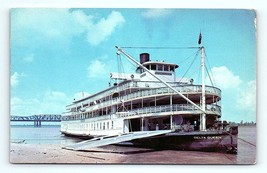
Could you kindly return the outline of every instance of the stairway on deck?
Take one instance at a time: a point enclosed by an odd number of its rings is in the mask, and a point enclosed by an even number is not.
[[[171,130],[160,130],[158,131],[151,131],[133,132],[128,134],[124,134],[119,136],[107,136],[95,138],[77,143],[75,144],[63,147],[65,149],[74,150],[76,151],[80,150],[84,150],[101,146],[118,143],[132,140],[137,139],[144,138],[161,135],[166,134],[171,132]]]

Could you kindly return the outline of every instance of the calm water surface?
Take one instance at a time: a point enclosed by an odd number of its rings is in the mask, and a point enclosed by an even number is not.
[[[70,144],[72,143],[82,141],[79,139],[67,137],[61,134],[60,130],[60,126],[50,125],[40,127],[17,125],[15,125],[10,127],[10,138],[11,142],[16,143],[38,144]]]

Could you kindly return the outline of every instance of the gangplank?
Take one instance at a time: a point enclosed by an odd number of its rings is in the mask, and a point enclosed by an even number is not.
[[[163,135],[171,132],[171,130],[160,130],[158,131],[150,131],[132,132],[130,133],[117,136],[107,136],[95,138],[77,143],[72,145],[61,147],[64,149],[74,150],[77,151],[81,150],[85,150],[102,146],[119,143],[122,142],[128,141],[141,138],[146,138],[161,135]]]

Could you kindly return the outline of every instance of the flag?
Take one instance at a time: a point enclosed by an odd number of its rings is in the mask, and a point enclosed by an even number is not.
[[[198,43],[200,45],[202,41],[202,34],[200,32]]]

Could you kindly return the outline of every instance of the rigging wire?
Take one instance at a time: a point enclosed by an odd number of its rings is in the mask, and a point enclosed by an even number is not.
[[[207,72],[208,76],[213,87],[214,87],[214,85],[210,75],[206,66],[205,67],[205,68]]]
[[[202,49],[198,49],[197,52],[195,52],[186,58],[179,62],[178,61],[178,65],[183,63],[194,55]]]
[[[136,47],[132,46],[134,47],[122,47],[120,48],[129,49],[199,49],[199,47]]]
[[[125,58],[129,63],[130,61],[130,64],[134,66],[136,68],[139,66],[137,65],[133,62],[127,58]],[[124,54],[123,56],[125,56]]]
[[[200,69],[198,72],[198,76],[197,83],[200,83],[200,75],[201,77],[200,73]],[[200,65],[200,67],[201,67],[201,66]]]
[[[119,74],[120,71],[120,64],[119,60],[120,58],[120,54],[117,53],[117,66],[118,70],[117,68]],[[116,83],[118,83],[118,78],[116,78]]]
[[[183,60],[179,62],[179,64],[184,62],[190,58],[195,54],[195,56],[193,60],[183,76],[182,76],[178,82],[179,83],[183,80],[185,76],[188,72],[194,63],[197,58],[197,56],[198,56],[201,49],[198,48],[200,47],[120,47],[125,49],[129,48],[130,49],[132,48],[137,49],[135,48],[144,49],[183,49],[187,48],[194,49],[199,49],[191,55],[186,58]],[[126,58],[133,66],[137,68],[139,66],[135,64],[134,63]],[[189,76],[191,76],[200,68],[198,68]],[[162,86],[158,83],[154,83],[158,86],[160,87]],[[149,76],[147,76],[148,78],[153,79],[155,79]]]
[[[211,82],[213,81],[214,82],[214,86],[216,86],[216,82],[212,72],[211,69],[211,67],[208,59],[209,59],[207,55],[206,56],[206,52],[204,52],[206,58],[205,58],[207,61],[208,67],[211,73],[211,80],[210,78]],[[208,73],[209,75],[209,72]],[[213,80],[212,81],[212,79],[213,79]]]
[[[139,66],[135,64],[127,58],[126,57],[127,61],[128,61],[136,68]],[[158,83],[155,83],[156,86],[161,87],[163,86],[159,84],[161,83],[156,82]],[[153,80],[155,78],[153,77],[148,75],[147,78],[148,76],[148,78]],[[123,56],[124,56],[124,55],[123,54]]]
[[[198,71],[200,75],[200,70],[198,69],[201,69],[201,66],[197,66],[199,67],[195,69],[197,70],[193,71],[194,72],[190,75],[189,76],[190,79],[191,77],[192,76]]]
[[[180,83],[185,76],[188,72],[191,67],[197,58],[197,57],[199,53],[199,51],[197,51],[193,60],[188,68],[184,74],[181,78],[178,83]]]
[[[124,67],[122,61],[121,55],[119,53],[118,57],[119,59],[120,69],[119,73],[121,73],[125,74]]]

